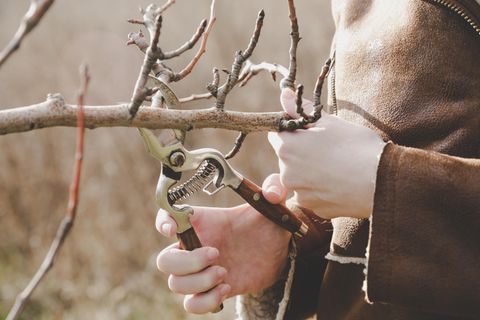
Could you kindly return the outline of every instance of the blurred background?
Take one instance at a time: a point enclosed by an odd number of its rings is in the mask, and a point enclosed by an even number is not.
[[[182,311],[182,298],[168,291],[166,277],[156,270],[155,259],[158,252],[174,240],[162,238],[155,230],[154,220],[157,209],[154,200],[154,191],[160,165],[145,152],[136,130],[131,128],[108,128],[87,131],[80,201],[76,223],[53,268],[34,294],[23,315],[24,319],[234,319],[234,298],[226,302],[226,310],[217,315],[191,316]],[[0,70],[0,108],[5,109],[44,101],[48,93],[61,93],[68,103],[74,103],[79,81],[78,68],[83,61],[89,65],[92,77],[87,98],[88,105],[112,104],[129,101],[143,58],[138,48],[125,46],[128,32],[138,31],[139,26],[126,23],[128,18],[140,18],[138,8],[147,6],[152,1],[138,0],[58,0],[18,51]],[[51,128],[25,133],[0,136],[0,317],[4,318],[18,293],[26,285],[41,262],[67,207],[68,189],[71,177],[75,144],[75,130],[71,128]],[[174,86],[180,97],[204,92],[213,67],[230,69],[234,52],[247,46],[258,11],[263,8],[267,13],[259,44],[252,57],[253,62],[269,61],[288,66],[289,24],[286,1],[271,0],[249,1],[218,1],[216,13],[218,19],[210,37],[206,54],[190,77]],[[296,1],[302,39],[299,48],[298,80],[311,92],[317,75],[328,56],[333,29],[329,1]],[[180,0],[165,14],[160,45],[165,50],[176,48],[191,36],[201,20],[209,15],[210,0]],[[250,134],[242,149],[232,163],[238,170],[258,184],[269,174],[278,171],[276,159],[264,133]],[[242,111],[280,111],[278,86],[266,73],[254,78],[246,87],[234,90],[227,102],[227,108]],[[0,5],[0,47],[4,47],[16,30],[20,20],[28,8],[30,0],[1,0]],[[231,148],[237,132],[206,129],[187,135],[187,148],[214,147],[225,153]],[[216,206],[232,206],[242,203],[233,192],[224,191],[214,197],[197,196],[189,203]],[[197,48],[168,64],[176,70],[183,68]],[[195,107],[209,106],[209,100],[189,105]]]

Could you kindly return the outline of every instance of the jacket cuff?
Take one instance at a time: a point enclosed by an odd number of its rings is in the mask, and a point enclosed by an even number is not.
[[[480,302],[480,278],[478,278],[480,229],[480,159],[461,158],[435,152],[389,144],[382,155],[378,170],[373,213],[371,219],[367,266],[366,289],[368,301],[388,303],[433,313],[446,314],[465,317],[478,316],[478,306]]]
[[[378,166],[376,186],[374,198],[374,206],[372,215],[370,218],[370,231],[369,240],[366,251],[366,258],[365,279],[363,289],[366,294],[366,301],[371,304],[380,296],[387,300],[388,292],[390,292],[391,277],[392,273],[389,255],[389,235],[392,231],[393,225],[393,214],[385,214],[391,211],[395,196],[395,185],[392,181],[395,174],[395,165],[398,161],[400,154],[393,143],[389,142],[384,149]],[[388,263],[377,263],[378,257]],[[373,246],[376,255],[371,255],[370,251]],[[390,176],[390,179],[385,178]],[[369,274],[373,275],[369,277]]]

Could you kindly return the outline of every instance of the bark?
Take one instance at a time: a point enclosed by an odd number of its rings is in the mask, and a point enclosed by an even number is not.
[[[141,107],[135,118],[131,119],[127,103],[118,105],[90,106],[84,106],[85,122],[85,127],[91,129],[102,127],[142,127],[152,129],[170,128],[187,130],[207,128],[216,128],[240,131],[244,133],[266,131],[279,131],[285,116],[284,112],[260,112],[256,113],[250,112],[223,111],[213,107],[207,109],[191,110],[177,110],[148,107]],[[60,126],[76,127],[77,109],[76,105],[66,104],[60,95],[50,95],[45,102],[29,106],[6,109],[0,111],[0,135],[29,131],[42,128]]]

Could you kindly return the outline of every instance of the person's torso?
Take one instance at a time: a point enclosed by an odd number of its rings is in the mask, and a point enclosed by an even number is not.
[[[473,0],[452,1],[418,0],[333,0],[332,5],[337,29],[334,42],[335,56],[335,65],[330,77],[329,103],[331,112],[349,121],[370,127],[376,131],[385,139],[400,145],[436,151],[452,155],[480,159],[480,5]],[[366,305],[361,287],[364,277],[362,265],[334,263],[330,262],[321,291],[318,319],[439,319],[438,315],[419,314],[413,310],[384,305]],[[367,220],[341,218],[333,220],[334,232],[330,253],[340,261],[349,261],[345,257],[364,258],[368,241],[369,224]]]

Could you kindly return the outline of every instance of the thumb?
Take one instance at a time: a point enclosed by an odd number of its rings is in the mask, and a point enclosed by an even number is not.
[[[281,93],[280,100],[282,106],[285,111],[290,117],[295,118],[299,118],[299,116],[296,111],[296,93],[292,90],[289,88],[284,88]],[[302,105],[304,109],[304,112],[308,114],[312,112],[313,110],[313,103],[307,99],[303,99],[303,101]]]
[[[267,177],[264,181],[262,185],[262,191],[263,195],[269,202],[273,204],[284,203],[286,199],[287,190],[281,182],[279,174],[272,174]]]

